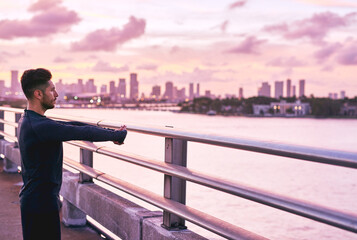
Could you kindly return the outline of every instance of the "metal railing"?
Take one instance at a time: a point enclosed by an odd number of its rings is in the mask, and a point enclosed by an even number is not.
[[[80,177],[81,182],[92,181],[93,178],[105,183],[147,202],[164,210],[163,226],[167,228],[176,228],[184,227],[184,221],[187,220],[219,235],[231,239],[262,239],[262,237],[185,205],[186,197],[186,180],[198,184],[288,212],[349,231],[357,233],[357,215],[347,213],[319,205],[280,195],[224,180],[193,170],[186,168],[187,141],[195,142],[274,155],[350,168],[357,168],[357,153],[328,150],[284,144],[233,138],[205,135],[165,128],[155,128],[132,125],[128,125],[127,130],[139,133],[165,137],[165,162],[162,162],[133,154],[125,153],[116,149],[83,141],[74,141],[68,142],[80,148],[81,153],[80,162],[74,161],[65,157],[64,163],[69,166],[81,172]],[[104,155],[147,168],[164,174],[164,196],[161,196],[92,168],[93,164],[93,152]],[[71,117],[54,114],[48,114],[46,116],[56,120],[71,121],[79,121],[89,124],[116,129],[120,128],[121,124],[104,120],[91,120],[75,117]],[[0,107],[0,118],[3,118],[4,111],[20,114],[24,111],[19,109]],[[5,120],[0,120],[0,131],[0,135],[9,136],[1,128],[3,124],[15,125]]]

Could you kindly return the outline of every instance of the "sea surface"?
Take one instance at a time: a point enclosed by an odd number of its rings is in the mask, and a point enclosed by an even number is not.
[[[196,170],[242,184],[303,200],[318,203],[325,206],[357,214],[357,170],[343,167],[339,167],[276,156],[189,142],[188,147],[188,168]],[[175,129],[181,129],[192,132],[213,135],[277,142],[328,149],[335,149],[357,153],[356,145],[357,135],[357,120],[345,119],[283,118],[257,118],[213,116],[156,111],[123,110],[103,109],[54,109],[47,112],[89,118],[109,120],[128,125],[143,125],[157,127],[171,126]],[[357,239],[357,234],[352,233],[279,210],[191,183],[187,184],[187,205],[215,216],[242,228],[272,239]],[[161,195],[163,194],[163,174],[125,163],[118,160],[95,154],[93,167]],[[164,138],[129,132],[124,145],[118,146],[108,142],[103,144],[153,159],[164,161]],[[222,238],[190,223],[187,223],[188,228],[210,239],[220,239]],[[65,145],[65,153],[74,159],[78,159],[79,151],[75,147]],[[134,200],[150,209],[156,210],[156,208],[139,200]],[[127,196],[119,191],[115,191],[120,195]]]

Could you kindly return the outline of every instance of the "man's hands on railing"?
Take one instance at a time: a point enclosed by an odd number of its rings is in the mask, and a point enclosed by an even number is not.
[[[126,130],[126,125],[122,125],[117,131],[122,131]],[[113,141],[114,144],[120,145],[124,144],[124,142]]]

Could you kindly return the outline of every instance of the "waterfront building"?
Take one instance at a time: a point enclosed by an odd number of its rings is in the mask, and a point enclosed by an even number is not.
[[[103,84],[102,86],[101,84],[100,93],[102,94],[106,94],[107,92],[107,85]]]
[[[340,98],[343,99],[347,96],[346,95],[345,91],[341,91],[340,94]]]
[[[5,82],[4,80],[0,80],[0,97],[6,96],[5,95],[6,91]]]
[[[305,96],[305,79],[304,81],[303,79],[299,81],[299,97]]]
[[[244,98],[243,93],[243,88],[239,88],[239,95],[238,95],[240,100]]]
[[[161,94],[161,87],[158,85],[156,85],[152,87],[152,91],[151,94],[152,98],[156,99],[156,100],[160,98]]]
[[[194,97],[194,85],[195,84],[191,83],[189,85],[189,98],[191,101]]]
[[[296,87],[294,84],[292,87],[292,97],[296,97]]]
[[[271,87],[268,82],[263,82],[261,87],[258,90],[258,96],[272,97],[271,96]]]
[[[135,73],[131,73],[130,76],[130,99],[133,100],[137,100],[139,95],[139,83],[137,79],[137,74]]]
[[[303,103],[299,100],[293,103],[289,103],[284,100],[283,100],[279,102],[273,102],[268,105],[253,104],[253,114],[256,115],[273,116],[271,115],[286,116],[301,116],[308,115],[310,112],[310,104],[308,103]]]
[[[84,93],[86,91],[85,88],[84,84],[83,83],[83,79],[78,79],[77,82],[77,84],[72,91],[73,92],[80,93]]]
[[[283,97],[283,88],[284,82],[282,81],[275,81],[275,97],[276,99],[280,99],[280,97]]]
[[[286,82],[287,86],[287,87],[286,91],[287,89],[286,93],[288,94],[285,96],[289,98],[292,97],[291,92],[292,88],[291,90],[291,80],[289,79],[288,78]]]
[[[187,98],[186,97],[185,88],[177,89],[176,87],[176,95],[174,99],[174,100],[183,101]]]
[[[196,97],[200,97],[200,85],[201,84],[197,83],[196,92]]]
[[[174,96],[174,87],[172,82],[168,81],[167,83],[166,81],[165,88],[164,98],[165,98],[170,101],[172,101]]]
[[[115,81],[110,81],[109,84],[109,91],[110,95],[114,96],[115,94],[116,96],[116,92]]]
[[[211,91],[210,90],[206,90],[205,93],[205,97],[210,98],[211,98]]]
[[[84,92],[91,93],[95,93],[97,92],[97,88],[94,83],[94,79],[90,79],[86,82],[85,89],[86,91]]]
[[[120,78],[119,81],[118,92],[120,99],[125,99],[126,97],[126,82],[125,78]]]
[[[11,73],[11,90],[14,95],[16,92],[20,92],[21,88],[20,90],[20,84],[18,78],[18,71],[16,70],[12,70]]]

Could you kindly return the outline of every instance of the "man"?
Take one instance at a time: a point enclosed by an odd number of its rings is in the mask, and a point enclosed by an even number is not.
[[[46,110],[54,108],[58,95],[54,85],[51,80],[52,76],[49,70],[40,68],[36,69],[25,70],[21,78],[21,85],[28,102],[28,106],[19,122],[18,133],[18,140],[21,156],[21,161],[23,184],[20,194],[21,215],[24,240],[35,239],[46,239],[50,240],[61,239],[59,212],[60,208],[59,193],[62,182],[63,151],[62,142],[72,140],[105,141],[112,141],[117,144],[122,145],[127,133],[125,125],[118,130],[105,129],[78,122],[65,122],[52,120],[44,116]]]

